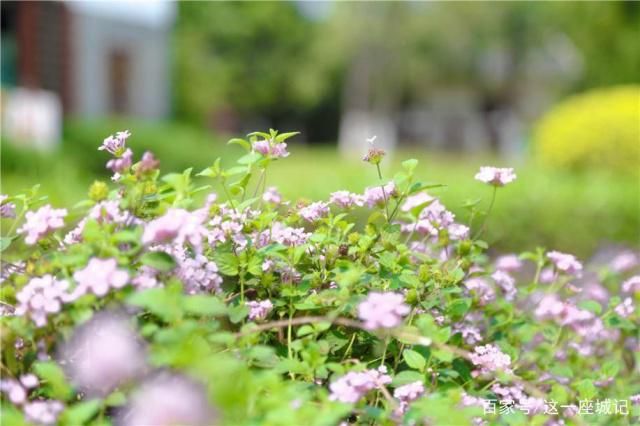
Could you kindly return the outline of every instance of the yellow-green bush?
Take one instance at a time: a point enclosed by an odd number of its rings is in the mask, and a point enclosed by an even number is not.
[[[571,97],[560,103],[545,114],[537,125],[534,134],[534,139],[536,156],[545,163],[555,167],[574,168],[599,167],[614,171],[621,171],[637,173],[640,168],[640,85],[628,85],[595,90]]]

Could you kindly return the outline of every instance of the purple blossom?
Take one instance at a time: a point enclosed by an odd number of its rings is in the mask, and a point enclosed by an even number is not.
[[[399,400],[399,406],[394,414],[399,415],[404,414],[407,410],[410,403],[415,400],[422,396],[425,392],[424,384],[420,381],[415,382],[401,386],[395,389],[393,396]]]
[[[384,385],[388,384],[392,381],[391,377],[387,374],[387,370],[385,366],[381,366],[376,370],[366,370],[362,372],[350,372],[330,384],[330,389],[331,393],[329,399],[333,401],[339,401],[345,403],[352,404],[357,402],[370,391]]]
[[[188,425],[193,426],[209,426],[217,423],[215,410],[209,404],[205,387],[185,376],[163,372],[145,382],[133,395],[128,406],[118,424],[125,426],[151,425],[156,426]]]
[[[113,180],[117,180],[120,174],[124,173],[131,167],[132,163],[133,152],[127,148],[123,154],[119,157],[113,158],[106,163],[106,168],[110,169],[114,174]]]
[[[340,207],[346,209],[356,206],[360,206],[360,207],[364,205],[364,199],[362,195],[356,194],[348,191],[342,190],[334,192],[330,195],[330,201],[331,203]]]
[[[103,144],[97,150],[105,150],[115,156],[120,156],[124,152],[126,145],[126,140],[131,136],[130,131],[127,130],[116,133],[115,137],[112,135],[104,139]]]
[[[16,298],[19,303],[15,312],[16,315],[28,315],[37,327],[45,326],[47,322],[47,315],[60,312],[62,305],[67,299],[67,295],[66,291],[69,285],[66,280],[58,280],[51,275],[46,275],[42,277],[32,278],[26,286],[17,293]]]
[[[622,290],[627,293],[640,292],[640,275],[635,275],[637,276],[633,276],[622,283]]]
[[[128,272],[122,269],[118,269],[117,261],[113,258],[107,259],[92,258],[84,269],[76,271],[73,276],[78,285],[73,292],[73,298],[79,297],[89,292],[91,292],[98,296],[104,296],[111,288],[116,289],[122,288],[129,280],[129,276]]]
[[[632,299],[630,297],[626,297],[623,302],[616,306],[614,310],[616,313],[622,317],[628,317],[632,315],[635,309]]]
[[[494,280],[502,289],[505,295],[505,300],[509,301],[513,300],[517,292],[515,286],[515,279],[510,275],[508,273],[501,270],[497,270],[491,276]]]
[[[495,262],[495,266],[497,270],[503,270],[501,271],[511,272],[519,270],[522,266],[522,262],[517,255],[513,254],[504,255],[497,258]]]
[[[362,160],[369,163],[376,165],[380,163],[382,159],[386,154],[386,151],[380,148],[374,147],[375,146],[370,146],[367,152],[363,157]]]
[[[581,263],[572,255],[563,253],[556,251],[552,251],[547,253],[547,258],[553,263],[557,270],[561,271],[570,275],[580,276],[583,267]]]
[[[315,222],[328,215],[329,211],[329,208],[327,203],[321,201],[315,202],[307,206],[300,209],[299,213],[302,218],[311,223]]]
[[[18,381],[13,379],[0,379],[0,391],[6,394],[9,400],[14,404],[19,405],[24,403],[27,399],[28,393],[24,386]]]
[[[15,209],[16,207],[14,203],[8,203],[4,202],[8,199],[8,195],[0,195],[0,217],[3,218],[14,218],[16,217],[15,213]]]
[[[157,160],[153,153],[149,151],[145,151],[137,167],[137,171],[140,173],[146,173],[158,169],[160,164],[159,160]]]
[[[485,278],[479,277],[474,277],[467,279],[464,283],[465,287],[471,292],[476,294],[478,296],[480,304],[484,305],[494,300],[495,298],[495,292],[493,288]]]
[[[636,395],[631,395],[629,398],[630,402],[634,405],[640,405],[640,394],[634,394]]]
[[[126,318],[110,313],[103,312],[95,315],[91,320],[77,328],[70,339],[62,348],[60,358],[72,382],[78,386],[87,394],[105,396],[118,386],[131,380],[144,373],[146,363],[145,358],[145,351],[141,340],[133,330]]]
[[[246,302],[247,307],[249,307],[249,320],[264,320],[273,308],[273,303],[269,300],[263,300],[261,301],[250,301]]]
[[[270,234],[270,237],[268,230],[266,234],[271,241],[288,246],[298,246],[306,243],[307,240],[311,234],[304,231],[304,228],[296,228],[288,227],[277,221],[272,227]]]
[[[46,426],[56,424],[60,413],[64,410],[64,406],[62,402],[55,400],[37,400],[26,403],[23,408],[26,420],[35,424]]]
[[[364,301],[358,305],[358,316],[364,323],[364,327],[370,330],[382,328],[393,328],[401,324],[404,318],[410,311],[410,307],[404,303],[404,295],[390,292],[386,293],[371,292]]]
[[[53,209],[50,205],[46,205],[35,211],[37,212],[30,211],[25,214],[26,221],[22,227],[16,232],[27,234],[24,241],[29,245],[33,245],[47,234],[56,229],[62,228],[64,224],[63,218],[67,215],[67,209]]]
[[[449,236],[450,240],[462,240],[468,238],[470,229],[465,225],[460,224],[456,223],[452,223],[454,224],[449,225],[447,229]]]
[[[164,215],[148,223],[145,228],[142,238],[143,244],[159,244],[173,241],[179,245],[189,242],[194,248],[199,249],[202,243],[202,239],[206,231],[202,224],[205,218],[200,214],[182,209],[172,208],[167,211]]]
[[[483,346],[476,346],[473,353],[470,354],[471,362],[477,367],[479,367],[479,371],[474,371],[475,375],[488,373],[498,371],[503,371],[510,374],[511,357],[509,355],[505,354],[495,345],[485,345]]]
[[[638,256],[634,253],[630,251],[624,251],[616,256],[610,263],[610,268],[617,273],[621,273],[631,269],[639,265],[639,261]]]
[[[222,280],[216,263],[201,254],[197,254],[193,257],[184,257],[179,260],[179,266],[176,274],[183,283],[185,287],[185,291],[190,294],[206,292],[213,292],[217,293],[221,290]]]
[[[285,158],[291,154],[287,151],[287,144],[283,142],[280,143],[266,140],[261,140],[252,143],[253,150],[261,154],[266,157],[277,158]]]
[[[270,187],[266,189],[266,190],[263,194],[262,198],[265,202],[273,204],[280,204],[282,200],[282,196],[281,195],[278,191],[276,187]]]
[[[391,197],[395,197],[397,194],[395,183],[392,181],[384,185],[384,192],[382,186],[378,186],[366,188],[363,196],[365,202],[369,207],[380,206],[385,203],[385,195],[387,202]]]
[[[435,200],[435,198],[423,191],[416,194],[407,197],[406,200],[401,207],[401,211],[408,212],[414,209],[425,205]]]
[[[479,172],[475,175],[475,179],[488,184],[495,186],[503,186],[515,180],[516,176],[513,168],[481,167]]]

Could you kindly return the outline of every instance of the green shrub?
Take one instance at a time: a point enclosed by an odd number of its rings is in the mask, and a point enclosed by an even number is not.
[[[597,167],[609,170],[637,173],[640,169],[640,85],[622,86],[595,90],[571,97],[560,103],[543,116],[534,131],[535,150],[538,157],[548,165],[565,168],[576,168]]]

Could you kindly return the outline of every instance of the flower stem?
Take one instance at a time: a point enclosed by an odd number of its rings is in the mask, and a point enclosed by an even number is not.
[[[492,196],[489,207],[487,211],[487,213],[484,218],[481,226],[478,232],[473,239],[475,240],[479,238],[482,234],[484,231],[486,227],[488,219],[492,211],[493,206],[496,198],[497,188],[498,187],[494,186]]]

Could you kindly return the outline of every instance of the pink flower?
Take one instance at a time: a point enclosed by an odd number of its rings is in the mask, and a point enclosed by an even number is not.
[[[505,255],[501,256],[496,259],[495,264],[496,269],[508,272],[519,270],[522,266],[522,262],[517,255],[513,254],[508,254],[510,255]]]
[[[474,352],[470,355],[472,363],[481,369],[474,373],[483,374],[498,371],[502,371],[510,373],[511,358],[509,355],[505,354],[495,345],[486,345],[482,346],[478,346],[474,348]]]
[[[263,201],[273,204],[280,204],[282,200],[282,196],[281,195],[278,191],[276,187],[269,187],[264,193],[262,197]]]
[[[380,206],[384,204],[385,200],[385,196],[388,203],[390,198],[397,196],[397,191],[395,185],[393,181],[392,181],[384,185],[384,192],[382,187],[378,186],[366,188],[363,196],[366,203],[369,207]]]
[[[123,416],[118,423],[124,426],[138,426],[142,425],[165,426],[181,425],[198,426],[209,426],[217,423],[216,414],[209,403],[205,387],[185,376],[167,373],[161,373],[146,381],[139,389],[135,391]]]
[[[245,303],[250,308],[249,316],[249,320],[264,320],[273,308],[273,303],[269,300],[264,300],[260,301],[250,301]]]
[[[13,203],[7,203],[4,201],[8,199],[8,195],[0,195],[0,217],[3,218],[15,218],[15,204]]]
[[[634,312],[635,308],[632,300],[630,297],[626,297],[622,303],[621,303],[614,309],[616,313],[622,317],[629,317]]]
[[[329,208],[327,203],[321,201],[315,202],[307,206],[300,209],[299,213],[302,218],[311,223],[315,222],[328,215],[329,211]]]
[[[201,254],[197,254],[193,257],[185,257],[179,260],[179,266],[176,274],[184,284],[186,293],[192,294],[206,292],[213,292],[217,293],[221,290],[222,280],[216,263]]]
[[[462,240],[468,238],[470,229],[466,226],[458,223],[454,223],[449,225],[447,229],[449,236],[450,240]]]
[[[402,211],[407,212],[411,211],[415,208],[423,206],[435,200],[435,198],[429,195],[424,191],[407,197],[401,208]]]
[[[287,150],[287,144],[283,142],[281,143],[265,140],[261,140],[259,141],[253,142],[252,146],[254,151],[259,153],[266,157],[277,158],[283,158],[289,156],[290,154]]]
[[[404,303],[404,296],[400,294],[391,292],[385,293],[371,292],[364,301],[358,305],[358,316],[364,323],[364,327],[370,330],[382,328],[393,328],[401,324],[404,318],[410,311],[410,307]]]
[[[103,140],[103,144],[97,150],[105,150],[115,156],[120,156],[124,152],[127,139],[131,136],[130,131],[127,130],[116,133],[115,137],[112,135]]]
[[[345,209],[350,208],[354,206],[364,206],[364,200],[362,195],[351,193],[348,191],[343,190],[334,192],[330,196],[330,202],[333,204]]]
[[[205,218],[200,214],[182,209],[172,208],[167,211],[164,215],[148,223],[145,228],[142,238],[143,244],[158,244],[172,241],[180,245],[188,242],[196,248],[199,249],[202,243],[202,239],[206,231],[202,224]]]
[[[128,272],[117,267],[117,262],[114,258],[108,259],[104,259],[92,258],[84,269],[76,271],[73,276],[75,280],[78,284],[73,293],[74,298],[85,294],[90,291],[99,296],[104,296],[111,288],[118,289],[126,285],[129,280],[129,276]]]
[[[27,285],[18,292],[16,298],[19,303],[15,312],[16,315],[29,315],[37,327],[41,327],[47,324],[47,315],[60,312],[63,302],[67,300],[67,294],[68,282],[64,280],[58,280],[51,275],[46,275],[38,278],[32,278]]]
[[[583,266],[573,255],[563,253],[556,251],[552,251],[547,253],[547,258],[551,260],[554,265],[558,270],[571,275],[580,276]]]
[[[475,179],[488,184],[495,186],[503,186],[515,180],[516,176],[513,168],[481,167],[479,172],[475,175]]]
[[[635,267],[640,263],[638,257],[634,252],[626,251],[619,254],[610,262],[610,266],[612,270],[619,273],[624,272]]]
[[[46,205],[34,212],[30,211],[26,213],[26,223],[16,232],[27,234],[24,241],[29,245],[33,245],[47,234],[56,229],[62,228],[64,224],[63,218],[67,215],[67,209],[53,209],[50,205]]]
[[[119,157],[113,158],[106,163],[106,168],[110,169],[113,172],[118,175],[127,171],[131,167],[132,163],[133,152],[127,148],[123,154]]]
[[[392,379],[387,373],[386,366],[382,366],[375,370],[366,370],[362,372],[350,372],[330,384],[330,389],[331,393],[329,399],[333,401],[338,401],[349,404],[352,404],[357,402],[370,391],[379,387],[390,383]]]
[[[401,386],[395,389],[393,396],[399,400],[399,406],[396,410],[395,414],[400,415],[404,414],[407,410],[410,403],[415,400],[422,396],[425,392],[424,384],[420,381],[415,382]]]
[[[508,301],[512,301],[517,292],[515,286],[515,279],[507,273],[500,270],[496,270],[492,275],[492,277],[496,283],[501,287],[505,295],[505,299]]]
[[[157,160],[152,152],[146,151],[143,155],[138,165],[137,171],[140,173],[146,173],[158,169],[160,164],[159,160]]]
[[[71,381],[81,388],[83,392],[93,395],[106,395],[120,385],[130,381],[144,373],[146,367],[145,352],[142,341],[133,330],[126,318],[110,313],[103,312],[95,315],[92,319],[75,330],[70,340],[63,345],[60,358],[70,377]]]
[[[56,424],[59,414],[64,410],[64,406],[62,402],[55,400],[38,400],[26,403],[23,408],[26,420],[35,424],[47,426]]]
[[[484,305],[494,300],[495,298],[495,292],[493,288],[485,278],[479,277],[474,277],[467,279],[464,283],[465,287],[471,292],[477,295],[478,298],[481,305]]]
[[[637,276],[633,276],[624,282],[622,284],[622,288],[623,292],[629,292],[627,293],[636,292],[640,292],[640,275],[635,275]]]

